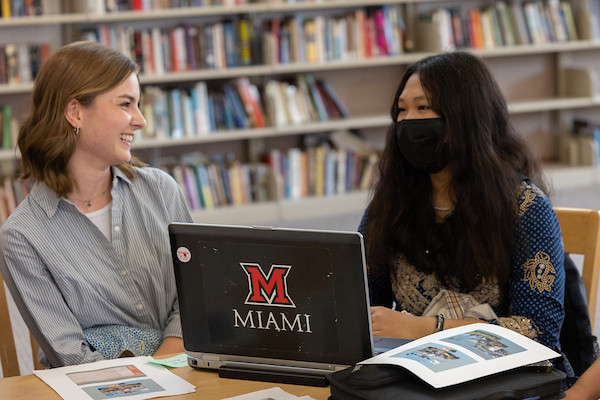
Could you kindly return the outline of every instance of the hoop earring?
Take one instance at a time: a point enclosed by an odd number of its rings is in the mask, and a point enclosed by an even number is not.
[[[79,128],[78,123],[74,129],[75,136],[76,135],[78,135],[80,131],[80,126]]]

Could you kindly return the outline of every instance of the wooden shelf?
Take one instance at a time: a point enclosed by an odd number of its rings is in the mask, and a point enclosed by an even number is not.
[[[134,149],[151,148],[174,146],[242,140],[284,136],[289,135],[297,135],[348,129],[355,129],[381,127],[386,127],[390,122],[390,117],[386,115],[375,115],[377,116],[354,117],[343,119],[337,119],[324,122],[315,122],[298,125],[291,125],[283,127],[276,127],[222,131],[216,132],[205,136],[189,137],[178,139],[165,138],[157,139],[144,139],[134,142]]]
[[[366,191],[358,191],[345,194],[332,196],[310,197],[294,200],[283,200],[272,202],[250,204],[239,206],[231,206],[206,210],[198,210],[192,213],[194,221],[205,223],[253,225],[274,224],[282,222],[323,217],[339,214],[359,213],[363,211],[368,204],[370,193]],[[553,164],[548,164],[544,168],[547,177],[555,190],[562,190],[582,186],[600,184],[600,167],[591,166],[585,167],[575,167]]]
[[[368,202],[368,192],[362,191],[332,196],[311,197],[295,200],[282,200],[273,202],[255,203],[238,206],[231,206],[195,211],[192,214],[194,221],[205,223],[231,224],[240,225],[254,225],[275,224],[279,222],[304,218],[314,218],[363,210]]]

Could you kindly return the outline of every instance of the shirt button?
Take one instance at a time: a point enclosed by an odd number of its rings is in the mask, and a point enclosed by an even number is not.
[[[138,305],[136,306],[138,310],[142,310],[144,307],[145,306],[141,303],[138,303],[140,304],[136,304]]]
[[[124,276],[128,273],[127,272],[126,270],[122,270],[121,272],[120,270],[120,275],[123,276]]]
[[[116,231],[114,232],[119,232],[120,231],[120,227],[119,226],[115,226],[114,230]]]

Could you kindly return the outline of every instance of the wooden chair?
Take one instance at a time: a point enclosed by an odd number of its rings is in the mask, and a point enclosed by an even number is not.
[[[5,288],[4,281],[0,278],[0,359],[2,367],[2,371],[3,377],[20,376],[20,370],[11,322]],[[33,363],[34,369],[43,369],[44,367],[37,359],[39,346],[34,338],[30,333],[30,339],[31,343]]]
[[[564,242],[565,252],[572,254],[580,254],[584,256],[582,275],[587,297],[591,324],[593,329],[595,321],[599,279],[600,275],[600,210],[570,208],[564,207],[555,207],[554,209],[559,220]]]

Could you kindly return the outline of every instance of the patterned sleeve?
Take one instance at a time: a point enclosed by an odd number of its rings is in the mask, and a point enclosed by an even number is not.
[[[524,182],[519,201],[519,222],[516,227],[516,242],[512,257],[512,264],[509,289],[509,316],[497,320],[501,325],[521,333],[553,349],[559,348],[559,335],[564,316],[564,292],[565,288],[564,251],[561,232],[558,220],[547,197],[536,187]]]

